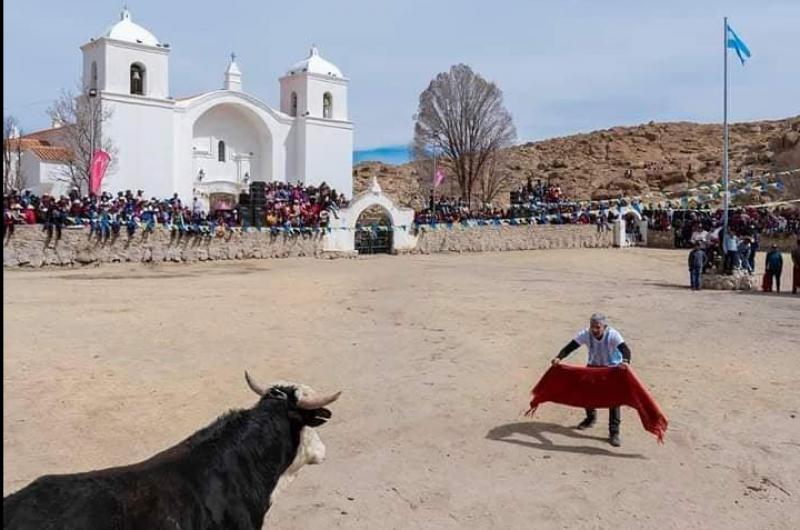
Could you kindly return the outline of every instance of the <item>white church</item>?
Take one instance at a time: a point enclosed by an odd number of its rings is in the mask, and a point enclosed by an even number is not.
[[[114,171],[106,175],[102,188],[111,192],[142,189],[147,196],[168,197],[177,192],[183,198],[198,197],[209,207],[216,201],[230,201],[253,181],[282,181],[318,185],[324,181],[350,198],[352,191],[353,123],[348,119],[347,93],[349,81],[335,65],[322,58],[317,47],[312,47],[308,56],[290,67],[280,79],[280,110],[273,108],[243,90],[243,76],[233,54],[226,69],[222,88],[183,98],[170,97],[169,64],[170,46],[133,21],[130,12],[125,8],[117,21],[100,37],[92,39],[81,47],[83,55],[83,89],[97,95],[103,108],[111,111],[111,117],[102,125],[102,136],[111,138],[117,150]]]

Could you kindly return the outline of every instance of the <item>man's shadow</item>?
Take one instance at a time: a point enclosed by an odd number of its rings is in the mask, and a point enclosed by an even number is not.
[[[645,459],[642,454],[622,453],[616,452],[596,447],[580,445],[556,445],[544,434],[547,433],[563,436],[579,440],[586,440],[607,441],[606,437],[595,436],[581,433],[573,429],[552,423],[532,422],[516,422],[492,428],[487,434],[486,439],[503,442],[546,451],[564,452],[625,458]],[[519,435],[532,438],[533,440],[519,439]]]

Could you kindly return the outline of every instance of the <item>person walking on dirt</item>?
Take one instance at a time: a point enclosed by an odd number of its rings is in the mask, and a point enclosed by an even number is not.
[[[559,363],[571,353],[583,345],[588,346],[588,367],[618,367],[622,369],[626,369],[631,360],[631,352],[620,333],[615,329],[607,325],[606,316],[595,312],[590,319],[590,327],[579,332],[572,341],[565,346],[551,362],[554,365]],[[621,445],[620,434],[621,412],[620,407],[609,408],[609,443],[616,448]],[[595,425],[597,414],[595,409],[585,409],[587,417],[576,427],[579,431],[587,429]]]

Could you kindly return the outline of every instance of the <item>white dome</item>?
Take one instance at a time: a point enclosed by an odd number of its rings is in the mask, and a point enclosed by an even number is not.
[[[344,77],[342,73],[337,66],[321,57],[316,46],[312,46],[309,56],[305,59],[293,65],[286,74],[293,75],[306,72],[342,78]]]
[[[123,9],[120,15],[120,21],[111,26],[105,34],[105,37],[116,40],[154,46],[160,45],[158,39],[150,32],[136,23],[132,22],[130,13],[127,9]]]

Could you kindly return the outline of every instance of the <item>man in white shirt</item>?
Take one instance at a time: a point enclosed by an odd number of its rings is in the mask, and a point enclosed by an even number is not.
[[[203,212],[203,208],[202,204],[196,196],[193,200],[192,209],[192,213],[195,214],[199,214],[202,210]]]
[[[723,248],[725,255],[725,264],[726,272],[730,273],[735,269],[739,269],[739,241],[735,233],[728,231],[723,238]]]
[[[709,233],[701,228],[699,228],[692,233],[691,239],[692,247],[695,247],[698,241],[704,249],[707,240],[708,239]]]
[[[604,315],[596,313],[590,317],[590,327],[579,332],[573,340],[563,348],[551,362],[557,364],[582,345],[586,345],[589,349],[587,366],[604,367],[618,367],[625,370],[631,359],[631,352],[620,333],[612,327],[608,326]],[[621,414],[620,407],[609,408],[609,443],[616,448],[621,445],[619,431],[621,420]],[[577,430],[584,430],[593,426],[596,421],[596,409],[586,409],[586,418],[577,426]]]

